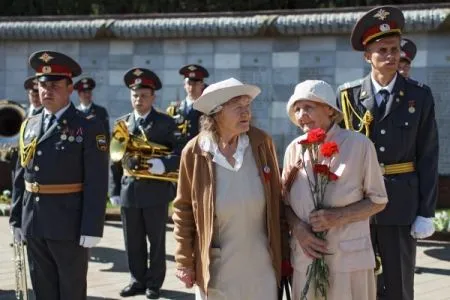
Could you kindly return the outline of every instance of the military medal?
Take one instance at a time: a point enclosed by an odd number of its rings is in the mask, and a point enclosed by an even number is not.
[[[415,113],[416,109],[415,108],[415,101],[413,100],[409,101],[408,102],[409,109],[408,107],[409,114],[410,113],[412,114]]]
[[[63,134],[60,136],[61,140],[65,141],[63,140],[67,140],[67,135],[66,134]]]
[[[83,139],[81,136],[77,136],[76,138],[76,142],[79,143],[80,143],[84,140]]]
[[[73,142],[75,140],[74,136],[69,136],[68,139],[69,142]]]

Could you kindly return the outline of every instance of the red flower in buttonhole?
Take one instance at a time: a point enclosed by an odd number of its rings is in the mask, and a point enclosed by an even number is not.
[[[322,144],[320,148],[320,151],[323,156],[328,158],[331,157],[339,152],[338,146],[336,142],[330,141],[332,142],[327,142]]]

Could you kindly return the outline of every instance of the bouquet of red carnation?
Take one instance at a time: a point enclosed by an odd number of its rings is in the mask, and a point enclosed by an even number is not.
[[[331,181],[336,181],[339,177],[330,170],[331,158],[339,152],[338,146],[334,141],[325,142],[326,132],[322,129],[319,128],[308,131],[306,139],[299,142],[302,146],[302,158],[301,156],[302,166],[306,172],[315,210],[324,209],[324,197],[327,184]],[[329,284],[329,270],[323,254],[321,258],[316,259],[308,266],[307,273],[307,280],[301,295],[301,300],[305,300],[311,283],[313,283],[315,288],[315,295],[319,292],[322,297],[327,298],[327,291]],[[312,174],[308,173],[305,163],[305,154],[308,153],[312,169]],[[327,231],[314,233],[319,238],[325,241]]]

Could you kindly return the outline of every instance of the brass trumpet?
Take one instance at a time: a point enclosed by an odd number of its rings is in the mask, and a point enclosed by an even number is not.
[[[113,162],[121,162],[124,170],[124,174],[135,177],[160,180],[172,182],[177,182],[178,178],[178,172],[169,172],[159,175],[153,174],[148,171],[149,168],[148,159],[169,156],[172,154],[168,147],[149,141],[141,125],[138,129],[142,132],[140,136],[129,134],[126,122],[123,120],[119,120],[114,127],[110,145],[110,157]]]

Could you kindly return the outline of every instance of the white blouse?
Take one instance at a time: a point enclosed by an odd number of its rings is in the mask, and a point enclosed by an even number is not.
[[[229,170],[237,172],[241,167],[243,162],[245,151],[249,144],[249,139],[247,134],[243,132],[238,138],[238,142],[236,150],[232,157],[236,160],[234,166],[231,165],[220,151],[218,145],[210,135],[202,135],[200,138],[200,147],[203,151],[208,152],[213,156],[212,161],[217,164]]]

